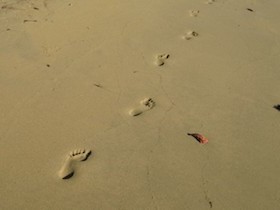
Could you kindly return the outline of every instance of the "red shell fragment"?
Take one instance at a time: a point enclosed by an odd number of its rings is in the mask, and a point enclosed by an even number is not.
[[[187,134],[195,138],[199,143],[204,144],[208,143],[208,139],[202,135],[197,133],[189,133]]]

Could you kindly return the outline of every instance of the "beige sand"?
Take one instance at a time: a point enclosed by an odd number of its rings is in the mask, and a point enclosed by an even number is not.
[[[250,209],[280,209],[280,163],[279,147],[280,113],[272,107],[280,102],[280,37],[280,1],[276,0],[160,0],[127,0],[123,1],[71,0],[0,0],[0,206],[0,210],[23,209],[76,209],[89,210],[118,209],[201,210],[210,208],[223,210]],[[80,148],[90,149],[93,153],[86,161],[76,163],[74,176],[64,181],[57,175],[67,154]],[[139,108],[140,101],[150,97],[154,102],[152,109],[142,109],[139,116],[130,116],[131,111]],[[209,139],[209,144],[201,145],[186,133],[201,133]],[[171,55],[159,66],[158,55]]]

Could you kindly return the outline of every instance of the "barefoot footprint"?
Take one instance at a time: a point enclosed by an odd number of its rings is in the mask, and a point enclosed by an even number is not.
[[[200,12],[199,10],[190,10],[189,13],[190,16],[193,17],[197,17]]]
[[[91,151],[89,150],[81,149],[77,149],[68,154],[64,163],[58,174],[59,177],[63,179],[67,179],[73,176],[74,172],[74,168],[73,165],[74,163],[87,160],[87,159],[91,153]]]
[[[183,39],[189,40],[193,38],[193,37],[197,37],[199,34],[195,31],[190,31],[185,35],[184,34]]]
[[[136,108],[130,110],[129,113],[130,116],[137,116],[148,110],[152,109],[154,107],[155,103],[151,98],[146,98],[140,102],[140,106]]]
[[[166,60],[171,56],[169,54],[163,53],[165,54],[160,54],[156,56],[155,64],[158,66],[161,66],[165,64],[165,60]]]
[[[212,4],[216,1],[214,0],[210,0],[206,1],[206,4]]]

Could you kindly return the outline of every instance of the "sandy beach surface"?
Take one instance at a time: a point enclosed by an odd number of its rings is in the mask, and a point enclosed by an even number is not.
[[[280,103],[280,0],[125,0],[121,1],[111,0],[0,0],[0,210],[24,209],[57,210],[72,209],[93,210],[202,210],[206,209],[229,210],[280,210],[280,138],[280,112],[272,107]],[[206,144],[201,144],[187,133],[200,133],[210,141]]]

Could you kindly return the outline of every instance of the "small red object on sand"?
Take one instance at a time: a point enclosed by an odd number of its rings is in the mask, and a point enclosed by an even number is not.
[[[202,135],[197,133],[188,133],[188,135],[193,136],[199,143],[204,144],[208,143],[208,139]]]

